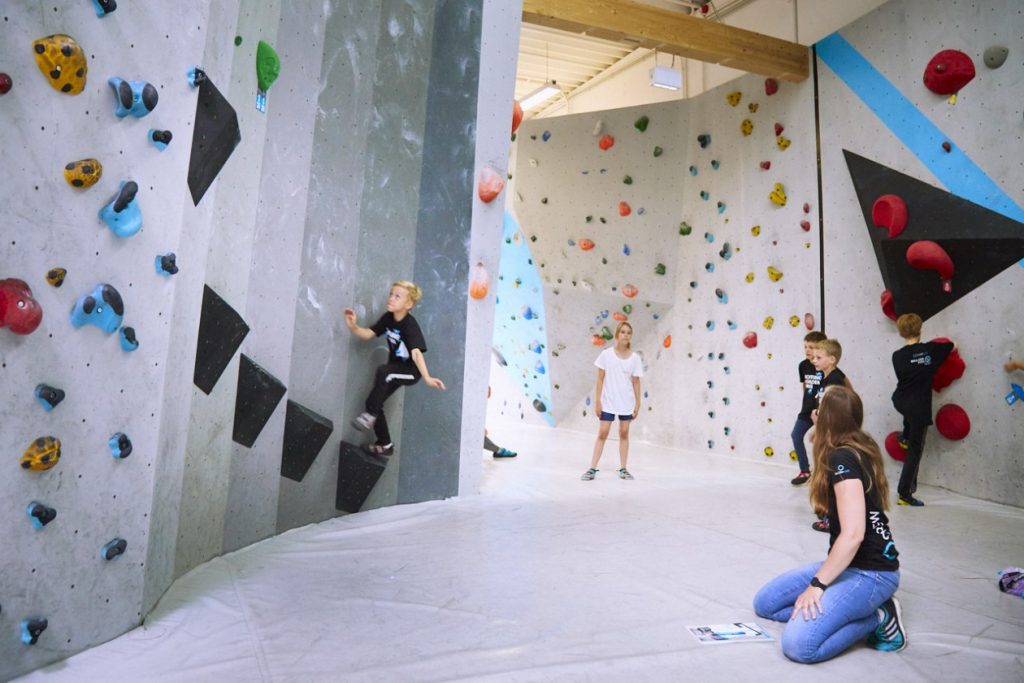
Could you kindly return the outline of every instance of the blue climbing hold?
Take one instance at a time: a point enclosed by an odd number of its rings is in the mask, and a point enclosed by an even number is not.
[[[122,181],[119,190],[109,203],[100,210],[99,216],[118,237],[127,238],[137,234],[142,226],[142,214],[136,199],[138,185],[133,181]]]
[[[631,250],[628,244],[624,244],[623,247],[623,251],[624,255],[628,256],[631,254]]]
[[[33,618],[20,621],[21,639],[23,644],[30,645],[36,644],[42,632],[46,630],[48,623],[47,619],[43,618]]]
[[[159,151],[164,151],[170,143],[173,136],[170,130],[164,130],[150,129],[147,135],[148,139]]]
[[[700,195],[701,199],[706,201],[709,200],[709,194],[707,191],[701,190]]]
[[[545,142],[549,140],[551,136],[551,135],[550,131],[546,130],[545,130],[542,135],[542,140]]]
[[[726,208],[726,204],[720,201],[717,204],[717,210],[719,214],[725,213],[724,212]]]
[[[728,322],[727,320],[727,326],[729,330],[733,330],[737,329],[737,324],[733,321],[729,320]]]
[[[116,459],[125,459],[131,454],[133,447],[129,438],[125,433],[118,432],[111,436],[108,442],[112,455]]]
[[[121,328],[119,333],[121,346],[122,350],[128,352],[135,351],[140,346],[134,328],[129,326],[126,326]]]
[[[545,366],[544,365],[541,361],[537,361],[535,365],[535,371],[539,374],[546,374]]]
[[[123,118],[129,115],[139,118],[146,116],[157,107],[159,97],[156,88],[151,84],[145,81],[128,81],[116,76],[108,79],[108,84],[113,88],[117,104],[114,114],[119,118]]]
[[[711,142],[711,134],[702,134],[697,136],[698,143],[702,149],[708,147]]]
[[[124,539],[118,538],[114,538],[102,547],[100,555],[102,559],[109,561],[121,556],[126,551],[127,543]]]
[[[728,303],[728,297],[726,293],[721,288],[717,288],[715,291],[716,296],[720,304],[724,304]]]
[[[711,232],[706,232],[704,235],[705,240],[709,243],[713,243],[714,241],[714,236]]]
[[[36,529],[41,529],[55,519],[57,515],[56,510],[36,501],[31,501],[25,510],[31,522]]]
[[[1005,399],[1008,405],[1011,405],[1020,400],[1024,401],[1024,388],[1017,384],[1011,382],[1011,393],[1007,395]]]
[[[154,264],[156,271],[158,274],[166,276],[174,275],[178,272],[178,268],[176,264],[176,255],[172,252],[162,255],[156,255]]]
[[[715,266],[712,262],[707,262],[705,266],[706,271],[710,273],[714,272]]]
[[[715,328],[715,322],[710,320],[706,322],[706,327],[708,331],[713,331]]]
[[[109,334],[117,330],[122,321],[124,313],[123,301],[118,291],[109,284],[98,284],[90,294],[84,295],[78,299],[71,311],[70,320],[74,327],[80,328],[86,324],[93,324]]]
[[[50,411],[63,401],[66,395],[62,389],[56,388],[46,384],[38,384],[35,388],[35,396],[46,412]]]
[[[207,77],[205,73],[200,67],[196,66],[197,67],[192,67],[186,72],[188,83],[191,88],[196,88],[205,81],[206,81]]]
[[[720,166],[720,165],[719,161],[715,160],[711,160],[711,165],[714,170],[718,170]]]
[[[689,170],[691,176],[695,176],[698,174],[698,170],[695,166],[691,166],[690,165]]]
[[[117,8],[116,0],[93,0],[96,15],[101,18],[114,12]]]

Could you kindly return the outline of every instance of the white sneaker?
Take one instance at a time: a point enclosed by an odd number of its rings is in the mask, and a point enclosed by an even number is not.
[[[353,419],[351,424],[356,428],[362,431],[368,431],[372,429],[375,423],[376,418],[372,415],[366,412],[364,412]]]

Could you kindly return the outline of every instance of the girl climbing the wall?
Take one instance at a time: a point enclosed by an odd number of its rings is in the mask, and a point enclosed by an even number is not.
[[[907,644],[899,602],[894,597],[900,579],[898,555],[885,512],[888,505],[888,485],[878,444],[862,430],[863,406],[858,394],[841,384],[828,387],[820,398],[813,449],[813,468],[809,484],[811,505],[831,520],[829,552],[825,562],[816,562],[779,575],[759,590],[754,599],[754,611],[761,617],[787,623],[781,639],[784,656],[801,663],[826,661],[866,638],[869,645],[880,651],[901,651]]]
[[[617,325],[614,336],[615,346],[602,351],[593,364],[597,367],[596,400],[595,411],[599,419],[599,431],[594,447],[590,467],[580,478],[585,481],[593,480],[612,424],[617,417],[619,421],[619,452],[620,462],[619,477],[625,480],[635,479],[627,468],[630,423],[637,417],[640,407],[640,378],[643,374],[642,360],[631,348],[632,326],[624,320]]]

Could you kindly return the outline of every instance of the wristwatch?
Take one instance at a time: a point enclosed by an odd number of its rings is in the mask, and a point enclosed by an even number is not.
[[[829,587],[823,583],[815,576],[810,580],[810,586],[818,588],[824,591]]]

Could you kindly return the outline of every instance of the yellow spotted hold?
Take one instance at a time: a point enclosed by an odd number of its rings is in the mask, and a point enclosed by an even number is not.
[[[34,41],[33,49],[37,66],[52,87],[63,94],[76,95],[84,90],[87,77],[87,61],[83,50],[73,38],[65,34],[54,34]]]
[[[760,225],[756,225],[751,228],[751,234],[755,237],[760,235],[761,231],[761,227]]]
[[[774,454],[774,450],[773,448],[769,446],[770,447],[765,447],[764,452],[764,454],[768,457],[772,457]]]
[[[769,195],[770,201],[778,206],[785,206],[787,202],[787,198],[784,187],[782,183],[775,183],[772,190]]]
[[[763,320],[762,326],[767,330],[771,330],[774,324],[774,319],[772,316],[768,316]]]
[[[745,278],[746,282],[751,283],[753,282],[755,278],[755,274],[752,272],[750,272],[746,274]]]
[[[747,136],[751,135],[753,128],[753,122],[749,119],[744,119],[741,123],[740,129],[743,136]]]
[[[790,459],[794,461],[798,460],[798,458],[797,454],[795,450],[791,451],[790,451],[789,455]]]
[[[798,327],[801,321],[798,316],[792,315],[789,319],[789,323],[791,327]]]
[[[768,266],[767,271],[769,277],[772,282],[778,282],[783,276],[783,272],[777,269],[772,266]]]
[[[102,163],[95,159],[90,158],[68,163],[64,169],[64,176],[67,183],[74,187],[84,189],[92,186],[101,178],[103,171]]]
[[[752,102],[748,104],[748,109],[751,113],[755,113],[758,111],[758,107],[759,107],[758,103]]]
[[[40,472],[50,469],[58,463],[61,453],[61,441],[54,436],[46,436],[35,439],[25,450],[20,463],[22,468],[31,471]]]
[[[779,149],[784,151],[790,146],[791,142],[789,139],[781,135],[777,137],[776,142]]]
[[[726,96],[727,101],[730,105],[734,107],[738,105],[742,97],[742,93],[738,91],[734,91]]]

